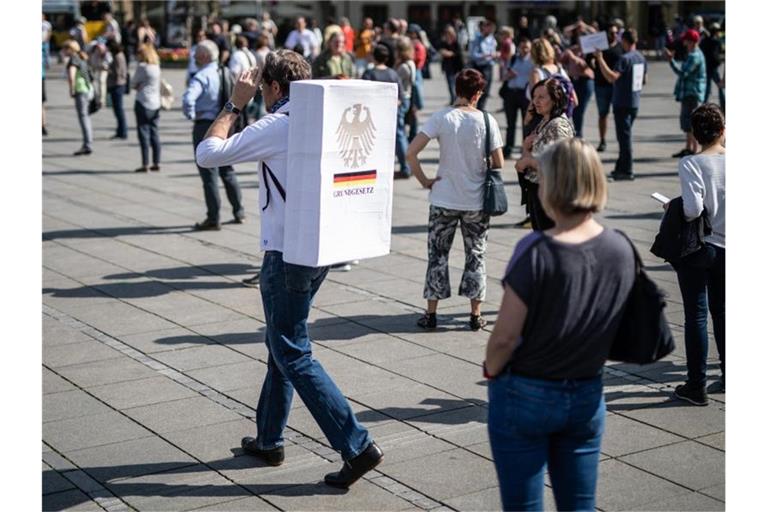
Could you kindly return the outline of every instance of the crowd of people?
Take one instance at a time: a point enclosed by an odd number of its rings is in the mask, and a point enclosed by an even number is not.
[[[423,295],[428,307],[416,324],[425,330],[438,328],[437,304],[452,295],[447,261],[457,227],[461,230],[466,259],[458,294],[470,300],[469,329],[479,330],[488,325],[480,312],[486,293],[486,253],[490,216],[482,209],[486,168],[499,169],[512,157],[528,218],[518,224],[533,229],[517,246],[505,272],[503,300],[487,346],[484,370],[489,380],[489,434],[505,510],[542,509],[544,470],[548,467],[558,510],[594,510],[600,445],[605,419],[601,372],[635,278],[635,253],[626,236],[597,222],[593,216],[606,205],[608,180],[633,180],[632,125],[637,116],[648,67],[635,30],[616,18],[604,26],[579,20],[561,29],[550,15],[535,39],[524,16],[514,29],[483,20],[473,38],[458,17],[444,27],[434,49],[421,26],[392,18],[379,29],[368,17],[356,32],[347,19],[329,20],[323,31],[298,17],[282,48],[276,48],[277,27],[268,15],[232,26],[217,19],[195,34],[182,101],[183,115],[192,122],[191,137],[206,202],[206,216],[194,229],[221,230],[219,178],[223,181],[235,224],[246,220],[235,164],[260,161],[262,182],[259,192],[263,262],[260,273],[249,282],[260,287],[267,323],[268,368],[257,410],[257,436],[242,439],[242,449],[275,467],[284,461],[283,434],[295,389],[345,463],[340,471],[325,476],[329,486],[348,487],[378,464],[384,456],[331,378],[313,357],[307,322],[311,302],[330,269],[290,265],[282,259],[286,180],[291,82],[296,80],[357,78],[398,84],[395,179],[415,178],[429,193],[427,264]],[[687,138],[686,148],[678,154],[682,202],[679,215],[689,222],[706,216],[711,227],[694,251],[673,260],[684,302],[688,380],[674,395],[695,405],[706,405],[707,309],[711,312],[721,365],[721,390],[725,388],[725,173],[724,75],[719,75],[721,45],[716,42],[719,25],[712,25],[708,33],[696,18],[664,52],[677,79],[673,97],[681,103],[680,126]],[[112,17],[106,14],[103,39],[88,44],[77,26],[63,48],[69,85],[84,139],[77,156],[94,151],[90,115],[109,94],[117,125],[114,139],[128,137],[122,98],[130,89],[137,92],[134,106],[142,163],[137,172],[160,171],[159,117],[164,88],[153,29],[143,22],[131,44]],[[448,105],[421,121],[417,114],[424,106],[423,82],[432,59],[440,59],[450,100]],[[605,175],[598,153],[606,150],[607,119],[612,109],[620,154],[609,177]],[[495,119],[485,108],[497,70],[507,126],[504,138]],[[597,104],[599,142],[596,148],[584,140],[584,118],[593,95]],[[439,142],[439,160],[435,176],[425,173],[418,156],[433,138]],[[584,53],[580,37],[604,29],[609,47]],[[719,88],[721,106],[707,102],[713,82]],[[132,57],[138,62],[132,77],[128,71]],[[523,136],[516,137],[518,116]]]

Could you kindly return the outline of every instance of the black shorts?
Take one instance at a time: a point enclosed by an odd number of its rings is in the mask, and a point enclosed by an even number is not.
[[[43,76],[42,81],[42,103],[45,103],[47,100],[45,83],[45,79]]]

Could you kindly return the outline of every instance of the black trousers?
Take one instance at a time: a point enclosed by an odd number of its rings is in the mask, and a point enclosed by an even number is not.
[[[545,212],[542,204],[538,196],[539,184],[528,182],[526,187],[528,194],[528,206],[530,214],[532,227],[534,230],[543,231],[554,227],[554,221],[547,216]]]
[[[528,108],[529,102],[525,94],[525,89],[507,89],[503,102],[507,124],[506,139],[504,150],[507,152],[511,152],[515,145],[515,140],[518,111],[520,112],[521,122],[525,115],[526,109]]]

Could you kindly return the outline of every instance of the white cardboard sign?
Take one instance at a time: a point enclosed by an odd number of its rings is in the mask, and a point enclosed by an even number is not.
[[[397,84],[359,80],[305,80],[291,83],[291,106],[289,126],[287,190],[283,257],[286,262],[314,267],[385,255],[390,252],[395,140],[397,113]]]
[[[607,35],[605,31],[603,31],[585,35],[579,37],[580,44],[583,54],[587,54],[592,53],[597,50],[605,50],[609,49]]]

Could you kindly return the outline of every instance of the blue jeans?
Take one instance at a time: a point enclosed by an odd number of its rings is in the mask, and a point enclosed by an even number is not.
[[[203,168],[198,165],[198,169],[203,185],[207,211],[207,220],[214,222],[219,222],[220,199],[218,188],[218,176],[222,179],[227,197],[232,207],[234,217],[239,218],[245,214],[242,204],[241,192],[233,166],[224,166],[216,168]],[[193,128],[193,146],[195,150],[204,137],[213,120],[197,120]]]
[[[340,452],[345,460],[350,460],[363,451],[370,442],[368,431],[359,424],[347,400],[318,361],[313,358],[307,322],[313,298],[327,275],[328,267],[315,268],[285,263],[281,252],[267,251],[264,256],[260,278],[260,289],[267,325],[266,343],[269,352],[267,373],[262,388],[257,408],[257,446],[261,449],[270,449],[284,445],[283,432],[287,422],[295,389],[334,449]]]
[[[614,173],[618,174],[633,175],[632,146],[632,125],[637,115],[638,109],[636,108],[618,107],[613,105],[617,141],[619,145],[619,155],[615,164]]]
[[[548,469],[558,510],[583,511],[594,511],[601,438],[604,430],[605,406],[601,376],[583,380],[551,381],[524,377],[509,373],[505,373],[490,382],[488,427],[491,447],[500,486],[503,510],[543,510],[544,473]]]
[[[139,101],[136,101],[134,107],[136,117],[137,129],[137,133],[140,145],[142,161],[142,166],[147,166],[149,161],[149,148],[152,147],[152,163],[159,166],[160,160],[161,145],[159,139],[158,124],[160,109],[150,110],[146,109]]]
[[[713,332],[719,355],[722,375],[725,376],[725,249],[708,244],[702,250],[685,258],[675,265],[683,301],[685,322],[684,331],[688,380],[693,386],[704,387],[706,383],[707,358],[708,352],[707,309],[711,315],[713,322]]]
[[[445,72],[446,79],[449,93],[450,97],[450,103],[452,106],[456,99],[455,84],[455,80],[457,73],[454,71],[450,72]]]
[[[585,77],[581,77],[573,82],[574,89],[578,99],[579,105],[574,109],[573,116],[573,120],[575,131],[575,137],[583,137],[583,125],[586,109],[594,92],[594,80]]]
[[[482,73],[486,82],[483,94],[482,95],[478,102],[477,107],[480,111],[485,109],[485,105],[490,94],[491,87],[493,76],[493,64],[484,64],[482,65],[473,65],[472,67]]]
[[[412,90],[412,96],[411,100],[416,109],[421,110],[423,109],[423,81],[422,72],[417,69]],[[414,115],[409,125],[408,142],[412,141],[419,132],[418,116]]]
[[[408,140],[405,133],[405,118],[410,106],[410,99],[404,99],[398,108],[398,112],[396,134],[396,156],[400,167],[400,171],[407,176],[411,176],[411,171],[409,166],[406,161],[406,155],[408,144]]]
[[[127,135],[127,126],[123,103],[123,98],[125,94],[125,85],[120,85],[108,88],[112,104],[112,106],[117,122],[116,136],[125,138]]]

